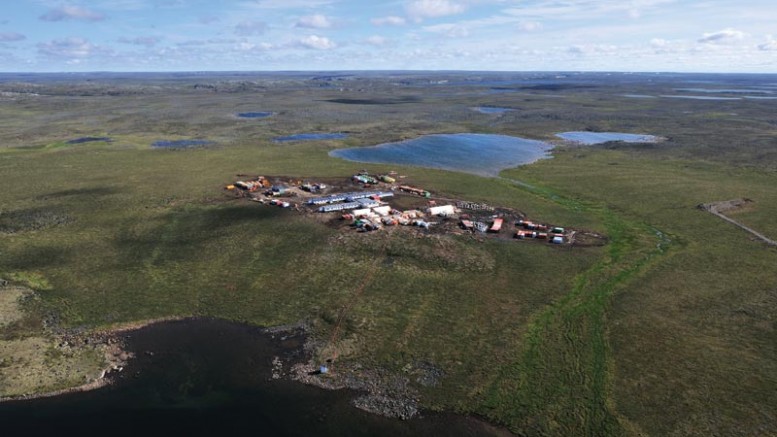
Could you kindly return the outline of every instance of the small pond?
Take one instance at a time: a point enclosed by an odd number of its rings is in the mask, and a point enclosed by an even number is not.
[[[277,137],[272,141],[279,142],[305,141],[318,140],[337,140],[347,138],[348,135],[343,133],[302,133],[286,136]]]
[[[496,107],[491,107],[482,106],[478,107],[473,107],[472,109],[478,112],[485,114],[502,114],[513,110],[512,108]]]
[[[242,112],[236,114],[238,117],[243,118],[257,119],[258,118],[266,118],[271,116],[275,113],[271,112]]]
[[[154,148],[181,149],[200,147],[215,144],[211,141],[205,140],[160,140],[152,143],[151,147]]]
[[[330,152],[330,156],[358,162],[407,165],[464,172],[484,176],[498,176],[499,171],[550,157],[549,151],[553,148],[549,143],[512,136],[488,134],[462,133],[458,134],[440,134],[423,136],[415,139],[367,147],[340,149]]]
[[[80,144],[92,142],[111,142],[113,138],[107,137],[81,137],[79,138],[73,139],[66,142],[68,144]]]
[[[630,143],[650,143],[658,141],[658,137],[650,135],[622,133],[612,132],[598,132],[575,131],[556,134],[556,136],[565,140],[586,145],[591,145],[604,143],[614,141],[618,141]]]

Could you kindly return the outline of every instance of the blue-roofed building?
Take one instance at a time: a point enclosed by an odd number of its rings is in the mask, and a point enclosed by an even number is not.
[[[394,192],[387,191],[389,192],[379,191],[368,191],[366,192],[362,192],[348,193],[346,200],[350,202],[360,199],[376,197],[392,197]]]
[[[323,213],[330,212],[334,212],[355,209],[361,207],[360,203],[356,202],[350,202],[346,203],[339,203],[324,205],[318,208],[318,211]]]
[[[323,197],[313,198],[308,200],[308,204],[313,205],[320,205],[334,203],[341,202],[347,199],[347,194],[339,194],[333,195]]]

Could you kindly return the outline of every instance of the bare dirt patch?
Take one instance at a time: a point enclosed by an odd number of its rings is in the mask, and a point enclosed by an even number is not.
[[[20,302],[23,298],[32,294],[31,291],[22,287],[10,286],[3,287],[0,287],[0,328],[1,328],[9,324],[23,319],[24,315],[20,307]]]

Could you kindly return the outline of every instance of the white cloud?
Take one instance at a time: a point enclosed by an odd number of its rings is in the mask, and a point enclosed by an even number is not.
[[[453,2],[449,0],[414,0],[406,5],[406,11],[409,17],[416,21],[421,21],[426,18],[432,18],[459,14],[465,11],[465,6],[459,3]]]
[[[329,39],[328,38],[315,35],[311,35],[306,37],[299,40],[299,45],[305,48],[311,49],[322,50],[328,50],[336,48],[337,44]]]
[[[327,17],[323,15],[319,14],[301,17],[295,26],[301,28],[326,29],[332,27],[332,21]]]
[[[455,38],[461,38],[466,37],[470,35],[470,30],[465,26],[457,24],[445,23],[446,24],[441,24],[429,26],[425,26],[424,30],[431,32],[437,33],[448,37]]]
[[[372,19],[371,23],[376,26],[401,26],[406,24],[405,18],[397,16],[387,16],[385,17],[381,17]]]
[[[243,1],[239,4],[244,8],[258,10],[269,10],[292,9],[313,9],[330,5],[337,2],[339,0],[285,0],[281,1],[275,0],[254,0],[250,1]]]
[[[60,21],[75,20],[88,21],[92,22],[97,21],[101,21],[106,18],[104,14],[85,8],[79,6],[69,5],[65,5],[52,9],[45,14],[40,16],[39,18],[44,21],[56,22]]]
[[[151,47],[159,43],[162,40],[158,37],[152,36],[145,37],[136,37],[134,38],[122,37],[118,39],[118,42],[126,44],[137,45],[142,46]]]
[[[388,41],[386,38],[378,35],[374,35],[367,38],[367,43],[376,46],[381,46],[385,45]]]
[[[109,54],[110,50],[105,49],[95,45],[86,39],[77,37],[54,40],[44,43],[39,43],[37,46],[39,54],[49,57],[58,58],[71,58],[69,59],[86,58],[94,55]]]
[[[740,40],[744,38],[745,33],[731,28],[729,28],[716,32],[708,33],[704,33],[702,38],[697,41],[700,43],[704,43],[723,44],[732,42]]]
[[[763,43],[758,45],[758,49],[762,51],[777,51],[777,39],[774,39],[772,35],[768,35],[767,37],[767,41]]]
[[[214,39],[202,40],[190,40],[184,41],[177,43],[177,46],[185,47],[186,46],[204,46],[228,44],[233,44],[238,41],[234,39],[224,39],[212,38]]]
[[[26,36],[22,34],[13,32],[0,32],[0,43],[11,42],[16,42],[21,41],[26,39]]]
[[[660,38],[654,38],[650,40],[650,45],[655,48],[663,48],[667,46],[669,42],[664,39]]]
[[[518,28],[519,30],[528,32],[541,30],[543,26],[540,22],[534,21],[522,21],[518,23]]]
[[[567,48],[567,52],[578,55],[605,54],[612,54],[618,51],[618,47],[614,45],[602,44],[586,44],[584,45],[574,45]]]
[[[267,24],[261,21],[246,20],[239,23],[235,26],[235,33],[240,36],[263,35],[267,28]]]

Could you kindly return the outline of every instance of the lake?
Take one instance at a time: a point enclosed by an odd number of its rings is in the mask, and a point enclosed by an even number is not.
[[[476,107],[470,108],[478,112],[486,114],[501,114],[507,112],[515,110],[511,108],[495,107],[486,107],[480,106],[482,107]]]
[[[305,141],[318,140],[335,140],[347,138],[348,134],[338,133],[301,133],[287,136],[283,136],[274,138],[273,141],[278,142]]]
[[[415,139],[366,147],[339,149],[330,152],[330,156],[357,162],[407,165],[464,172],[484,176],[495,177],[502,170],[534,162],[551,156],[549,152],[553,146],[545,142],[503,135],[464,133],[427,135]]]
[[[556,136],[565,140],[586,145],[591,145],[604,143],[613,141],[617,141],[631,143],[650,143],[658,141],[658,137],[650,135],[611,132],[597,132],[575,131],[573,132],[567,132],[556,134]]]
[[[112,138],[108,137],[81,137],[74,139],[69,140],[65,143],[70,144],[80,144],[92,142],[112,142]]]
[[[57,397],[0,403],[0,419],[4,435],[44,436],[63,435],[156,436],[246,435],[325,436],[397,436],[430,435],[471,436],[490,435],[499,430],[475,418],[451,414],[422,413],[422,417],[404,421],[380,417],[354,408],[350,401],[359,393],[346,390],[324,390],[285,379],[271,379],[272,359],[278,355],[286,363],[303,359],[301,349],[304,338],[299,334],[273,338],[259,327],[213,319],[189,319],[148,326],[122,335],[128,350],[137,354],[122,371],[109,374],[114,384],[95,391],[63,395]]]
[[[237,116],[241,118],[266,118],[271,116],[275,113],[271,112],[244,112],[240,113],[237,113]]]

